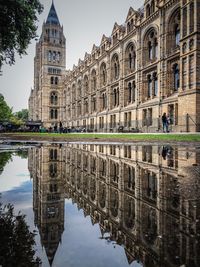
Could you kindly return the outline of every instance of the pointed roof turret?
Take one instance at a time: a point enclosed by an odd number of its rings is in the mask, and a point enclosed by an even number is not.
[[[60,24],[55,8],[53,0],[52,3],[47,19],[46,24],[49,24],[60,25]]]

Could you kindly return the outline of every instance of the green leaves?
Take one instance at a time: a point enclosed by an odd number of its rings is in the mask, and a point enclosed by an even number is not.
[[[1,238],[0,253],[0,261],[3,266],[17,266],[15,267],[37,266],[36,263],[39,263],[40,260],[35,258],[35,253],[34,248],[35,242],[34,238],[36,233],[30,231],[28,226],[25,220],[25,216],[19,213],[16,217],[14,213],[14,209],[13,205],[9,204],[3,207],[0,202],[0,234]]]
[[[11,65],[15,63],[15,53],[17,53],[21,56],[26,54],[26,50],[31,40],[37,37],[36,33],[37,27],[36,23],[37,21],[37,15],[42,12],[43,8],[39,0],[1,0],[0,3],[0,69],[3,63],[7,63]]]
[[[0,121],[9,121],[12,115],[12,109],[9,107],[4,99],[3,95],[0,94]]]

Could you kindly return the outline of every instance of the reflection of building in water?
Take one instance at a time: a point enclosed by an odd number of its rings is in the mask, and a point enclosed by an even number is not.
[[[171,267],[182,266],[191,267],[200,266],[199,236],[200,232],[199,221],[200,204],[198,199],[200,195],[199,186],[199,169],[196,165],[200,163],[200,157],[193,149],[185,148],[132,145],[96,145],[72,144],[60,147],[43,147],[35,150],[37,160],[32,162],[36,165],[34,177],[34,205],[36,221],[41,233],[42,242],[47,248],[49,255],[55,253],[63,228],[63,219],[64,204],[62,188],[65,188],[65,195],[77,203],[78,207],[83,209],[85,216],[90,215],[93,224],[98,223],[102,234],[102,238],[113,244],[123,245],[129,263],[138,260],[146,267]],[[52,207],[54,212],[59,209],[60,215],[56,218],[48,218],[48,214],[52,212]],[[52,232],[57,234],[54,242],[49,238]],[[54,180],[59,193],[54,192]],[[58,227],[59,231],[54,231],[54,226]],[[65,183],[65,187],[62,186],[62,177]],[[58,201],[55,197],[56,195],[60,197]],[[191,186],[196,189],[191,191]],[[49,194],[53,199],[48,199]]]
[[[53,260],[59,244],[64,228],[64,201],[63,180],[61,168],[62,166],[60,148],[56,146],[45,146],[47,147],[34,148],[29,151],[29,168],[33,178],[33,204],[35,219],[35,223],[39,230],[41,239],[41,243],[45,248],[46,252],[50,265],[52,264]]]
[[[193,151],[186,149],[173,148],[169,146],[163,147],[154,146],[90,145],[72,145],[63,148],[63,153],[66,164],[65,168],[66,174],[66,194],[70,197],[77,203],[79,208],[83,208],[85,215],[90,215],[93,223],[99,223],[103,238],[123,246],[129,263],[135,260],[139,260],[145,267],[168,266],[200,266],[198,239],[199,223],[199,201],[197,195],[186,198],[184,194],[185,190],[184,185],[186,181],[189,177],[182,175],[182,170],[186,170],[194,164],[200,163],[200,160]]]

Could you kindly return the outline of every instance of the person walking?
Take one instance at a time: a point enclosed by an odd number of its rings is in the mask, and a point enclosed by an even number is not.
[[[163,132],[168,132],[168,124],[167,117],[166,113],[163,113],[162,118]]]

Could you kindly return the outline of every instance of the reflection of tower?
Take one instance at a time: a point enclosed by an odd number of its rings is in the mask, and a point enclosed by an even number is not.
[[[33,179],[34,179],[33,186],[33,198],[35,218],[35,222],[39,230],[41,239],[41,244],[45,247],[46,253],[51,266],[57,250],[58,246],[61,241],[61,237],[64,229],[64,196],[62,174],[61,169],[62,165],[61,156],[61,151],[59,147],[55,146],[48,146],[40,148],[36,148],[36,154],[37,172]]]

